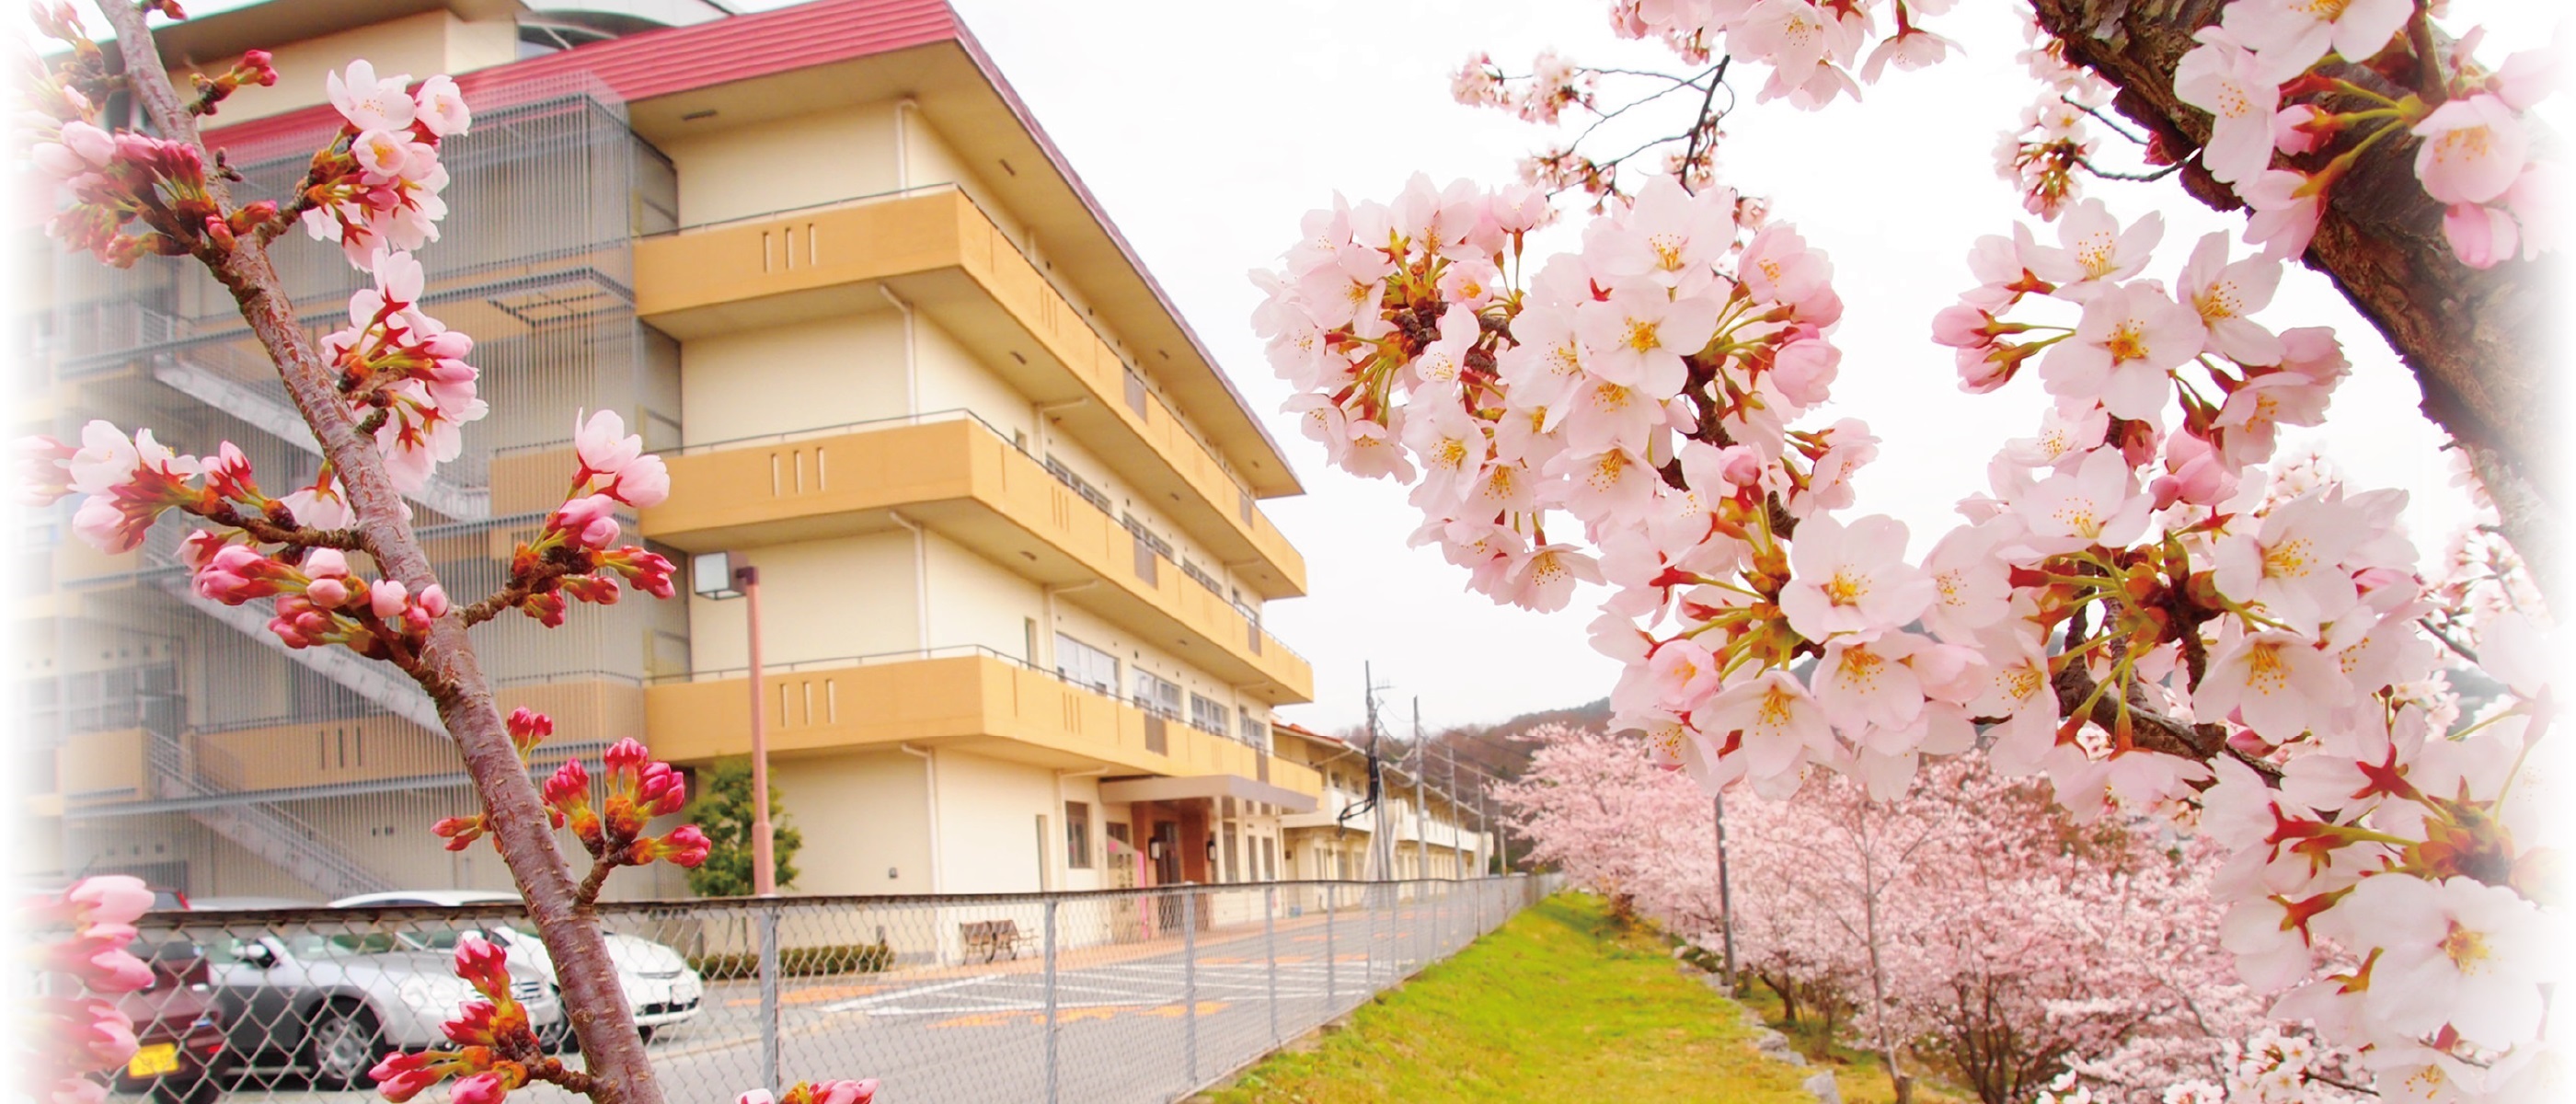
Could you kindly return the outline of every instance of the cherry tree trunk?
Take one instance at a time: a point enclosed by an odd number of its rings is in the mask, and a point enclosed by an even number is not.
[[[2504,532],[2554,598],[2560,555],[2554,524],[2562,508],[2547,370],[2558,334],[2550,308],[2554,281],[2550,267],[2511,260],[2483,273],[2459,263],[2442,236],[2443,207],[2426,195],[2412,172],[2415,143],[2389,140],[2374,146],[2335,188],[2304,263],[2326,275],[2399,354],[2421,387],[2423,413],[2461,446],[2498,508]],[[2226,0],[2028,0],[2040,26],[2064,41],[2068,59],[2090,67],[2118,89],[2114,107],[2178,156],[2198,150],[2210,135],[2211,116],[2176,97],[2171,75],[2199,28],[2217,23]],[[2216,210],[2242,208],[2231,190],[2192,161],[2176,176],[2186,192]],[[2338,65],[2332,73],[2385,93],[2402,91],[2359,66]]]
[[[580,1041],[593,1097],[605,1104],[661,1104],[662,1096],[596,919],[578,899],[570,868],[557,846],[537,786],[522,765],[468,639],[461,610],[434,621],[421,647],[416,678],[436,704],[491,822],[491,835],[511,873],[556,967],[566,1013]],[[247,322],[279,370],[287,390],[339,476],[361,540],[384,576],[400,580],[414,594],[439,582],[409,523],[398,492],[373,441],[352,421],[333,383],[333,372],[295,315],[264,247],[247,235],[212,268],[236,299]],[[131,2],[110,0],[99,5],[114,26],[134,96],[162,138],[203,146],[197,122],[170,82],[141,11]],[[207,191],[226,210],[232,209],[226,183],[210,172]]]

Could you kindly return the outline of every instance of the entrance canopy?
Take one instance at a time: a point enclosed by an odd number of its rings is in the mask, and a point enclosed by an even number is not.
[[[1286,813],[1312,812],[1318,808],[1317,798],[1242,776],[1218,775],[1137,778],[1102,782],[1099,788],[1100,800],[1110,803],[1128,803],[1146,801],[1212,800],[1230,796],[1240,802],[1259,802],[1278,807]]]

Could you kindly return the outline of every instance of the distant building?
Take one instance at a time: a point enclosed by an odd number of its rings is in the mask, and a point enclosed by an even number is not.
[[[1279,823],[1287,858],[1282,877],[1296,879],[1456,878],[1477,876],[1492,867],[1491,849],[1496,838],[1485,823],[1490,810],[1481,789],[1457,784],[1436,754],[1420,767],[1391,762],[1381,764],[1384,816],[1368,807],[1368,760],[1365,748],[1283,721],[1272,726],[1281,756],[1312,768],[1325,782],[1317,809],[1285,815]],[[1388,839],[1383,851],[1372,846],[1382,822]]]
[[[1283,818],[1312,815],[1326,786],[1310,754],[1273,747],[1272,708],[1311,699],[1310,666],[1262,628],[1265,603],[1305,593],[1305,564],[1257,505],[1301,490],[1278,448],[964,26],[941,0],[825,0],[743,17],[703,0],[273,0],[172,25],[159,39],[171,64],[221,71],[245,48],[271,48],[284,79],[231,99],[212,133],[256,194],[282,194],[340,121],[324,102],[324,74],[363,55],[382,73],[456,73],[477,117],[450,145],[445,238],[426,249],[429,312],[472,335],[492,413],[411,507],[444,581],[463,600],[500,584],[512,544],[533,534],[569,480],[574,410],[616,408],[671,465],[670,502],[622,522],[676,562],[724,550],[760,568],[776,787],[806,842],[795,890],[823,893],[973,892],[1247,880],[1280,874]],[[426,829],[475,801],[427,702],[397,671],[325,649],[287,653],[265,631],[266,603],[230,609],[193,597],[173,556],[185,519],[166,518],[136,554],[102,557],[68,536],[69,500],[19,535],[36,589],[19,604],[26,793],[41,819],[30,873],[128,871],[199,894],[323,897],[397,887],[506,887],[490,851],[442,852]],[[317,473],[317,451],[225,294],[192,266],[153,260],[118,273],[27,233],[19,247],[39,268],[18,431],[67,435],[99,416],[194,451],[236,441],[276,492]],[[548,710],[559,727],[544,766],[632,734],[692,768],[749,750],[744,606],[686,597],[576,608],[558,631],[508,617],[474,634],[502,705]],[[331,245],[289,236],[277,258],[305,318],[328,324],[361,281]],[[612,884],[630,897],[681,894],[678,872],[659,867]]]

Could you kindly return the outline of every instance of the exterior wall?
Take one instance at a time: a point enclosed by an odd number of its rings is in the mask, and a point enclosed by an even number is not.
[[[682,430],[684,443],[690,446],[898,417],[909,411],[901,314],[889,309],[786,326],[760,327],[681,343]]]
[[[922,760],[892,749],[854,753],[802,756],[772,762],[780,806],[802,835],[803,847],[794,860],[800,871],[790,889],[808,894],[849,894],[932,893],[928,799]]]
[[[343,69],[351,58],[368,58],[382,77],[410,73],[416,80],[438,73],[457,74],[507,63],[517,58],[516,24],[510,19],[468,22],[447,11],[433,11],[271,48],[274,65],[281,75],[276,86],[245,86],[223,102],[221,120],[230,123],[327,103],[324,73]],[[214,75],[230,68],[234,58],[201,65],[201,71]],[[187,87],[186,77],[173,73],[180,87]]]
[[[761,569],[764,663],[774,665],[911,650],[923,646],[916,629],[914,553],[911,534],[900,531],[767,546],[743,550],[748,561]],[[748,665],[744,613],[740,600],[718,601],[691,595],[691,651],[694,671],[738,669]]]
[[[915,320],[916,372],[919,392],[915,411],[921,414],[958,409],[970,410],[1014,441],[1032,437],[1033,416],[1030,401],[995,374],[984,362],[928,317]]]
[[[1046,884],[1041,871],[1060,869],[1062,861],[1062,809],[1055,804],[1055,778],[1052,770],[944,749],[934,750],[938,779],[939,893],[964,893],[1027,891]],[[1037,817],[1045,816],[1047,832],[1041,837]]]
[[[1029,654],[1029,625],[1041,619],[1044,600],[1042,587],[936,534],[925,534],[929,603],[929,647],[940,649],[975,645],[1034,665],[1038,658]],[[1052,642],[1040,641],[1042,649]]]
[[[891,192],[898,187],[898,170],[892,155],[895,145],[894,105],[888,101],[792,116],[667,140],[660,145],[679,171],[680,221],[683,227]]]

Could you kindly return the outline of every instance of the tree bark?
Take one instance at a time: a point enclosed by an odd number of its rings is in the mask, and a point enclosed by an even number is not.
[[[2511,260],[2483,273],[2458,262],[2442,235],[2443,207],[2425,194],[2412,171],[2415,143],[2395,135],[2373,147],[2335,188],[2304,263],[2325,274],[2398,353],[2421,387],[2423,414],[2457,441],[2496,504],[2504,533],[2553,597],[2562,567],[2555,522],[2565,506],[2552,427],[2551,352],[2558,348],[2551,267]],[[2039,25],[2065,43],[2067,58],[2094,70],[2117,89],[2115,108],[2150,131],[2177,157],[2196,152],[2209,137],[2212,117],[2175,96],[2171,74],[2199,28],[2217,23],[2226,0],[2029,0]],[[2186,192],[2217,211],[2241,209],[2233,190],[2208,175],[2195,159],[2176,176]],[[2393,96],[2404,92],[2360,66],[2338,64],[2331,73]]]
[[[557,967],[565,1009],[580,1040],[596,1098],[608,1104],[660,1104],[662,1096],[594,915],[577,901],[571,870],[556,845],[536,784],[521,764],[466,635],[460,611],[432,622],[414,676],[434,700],[489,816],[490,832]],[[287,389],[340,478],[362,542],[381,572],[418,594],[438,581],[406,518],[401,499],[372,440],[355,426],[336,392],[332,371],[299,323],[264,247],[246,235],[233,250],[205,260],[236,297],[244,317],[280,370]],[[197,123],[169,81],[142,12],[129,0],[105,0],[99,5],[114,25],[132,92],[163,139],[204,147]],[[223,210],[231,210],[229,188],[209,171],[208,191]]]

